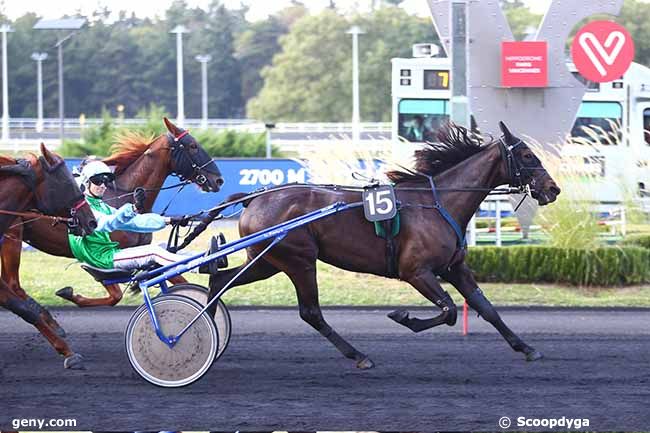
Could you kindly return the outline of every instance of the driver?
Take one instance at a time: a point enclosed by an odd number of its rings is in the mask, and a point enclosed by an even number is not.
[[[127,203],[117,209],[110,206],[102,200],[108,185],[114,183],[114,175],[108,166],[101,161],[95,160],[84,165],[80,176],[81,188],[98,224],[96,230],[90,235],[82,236],[68,235],[70,247],[75,258],[94,267],[105,269],[134,269],[156,264],[163,266],[171,264],[187,257],[186,256],[174,254],[156,245],[146,245],[122,249],[109,236],[110,232],[118,230],[145,233],[151,233],[162,229],[171,222],[171,218],[152,213],[143,213],[143,205],[145,197],[145,190],[139,187],[134,193],[134,204]],[[210,273],[217,263],[210,263],[195,269],[189,272]],[[217,250],[216,239],[213,239],[210,253]]]

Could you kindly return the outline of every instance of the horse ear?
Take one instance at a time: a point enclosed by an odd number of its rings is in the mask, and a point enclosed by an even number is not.
[[[40,146],[41,153],[45,161],[51,166],[55,164],[56,162],[56,156],[45,147],[44,143],[41,143]]]
[[[512,140],[512,135],[508,128],[506,126],[502,121],[499,121],[499,126],[505,138],[508,142]]]
[[[165,125],[169,132],[171,132],[174,136],[178,136],[181,132],[178,127],[175,126],[168,118],[164,117],[163,120]]]

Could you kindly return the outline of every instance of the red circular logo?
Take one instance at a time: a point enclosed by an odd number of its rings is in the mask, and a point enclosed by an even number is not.
[[[628,31],[621,25],[611,21],[602,20],[588,23],[579,30],[574,39],[571,48],[572,59],[579,73],[589,80],[597,82],[607,82],[619,78],[626,72],[634,58],[634,43]]]

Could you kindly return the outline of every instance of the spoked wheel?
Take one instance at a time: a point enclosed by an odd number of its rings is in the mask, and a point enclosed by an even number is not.
[[[214,361],[219,347],[219,340],[217,328],[207,312],[202,314],[172,348],[158,338],[147,307],[143,304],[132,316],[126,328],[125,342],[128,358],[134,370],[150,383],[163,387],[180,387],[193,383],[206,373]],[[192,320],[196,317],[203,307],[191,298],[172,294],[156,297],[152,302],[160,328],[166,336],[175,336]]]
[[[226,349],[230,341],[231,331],[231,320],[229,312],[225,305],[220,298],[217,302],[217,308],[213,319],[217,328],[219,339],[219,345],[217,355],[215,360],[219,358]],[[168,288],[167,293],[172,294],[181,295],[193,299],[203,306],[207,304],[209,289],[201,285],[188,283],[183,283],[172,286]]]

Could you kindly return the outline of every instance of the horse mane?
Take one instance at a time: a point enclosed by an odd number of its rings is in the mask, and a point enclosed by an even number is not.
[[[125,171],[128,167],[144,154],[157,137],[154,135],[148,135],[138,132],[130,132],[116,135],[116,142],[111,148],[112,154],[102,160],[105,164],[115,167],[114,173],[118,175]]]
[[[425,142],[425,147],[414,152],[415,164],[412,171],[408,169],[403,170],[394,170],[384,173],[393,183],[412,182],[421,182],[426,180],[422,175],[436,176],[473,155],[483,151],[488,147],[482,136],[469,130],[464,127],[450,122],[446,124],[437,131],[436,136],[438,142]]]

